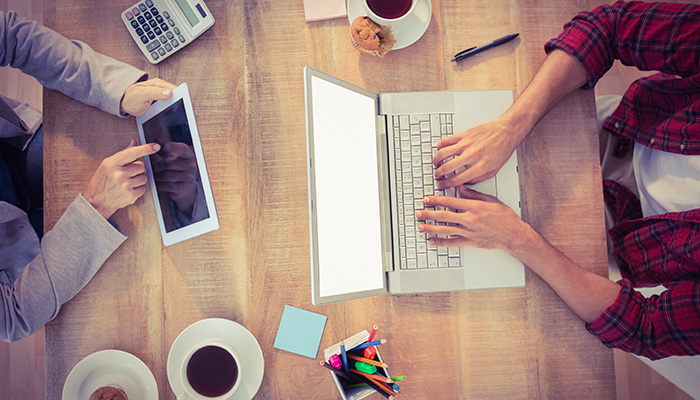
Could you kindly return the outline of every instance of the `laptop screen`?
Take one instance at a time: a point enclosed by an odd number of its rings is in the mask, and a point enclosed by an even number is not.
[[[325,297],[381,289],[385,287],[382,259],[377,143],[377,98],[335,84],[316,76],[311,76],[311,84],[313,144],[313,170],[315,174],[315,198],[319,291],[320,297]]]

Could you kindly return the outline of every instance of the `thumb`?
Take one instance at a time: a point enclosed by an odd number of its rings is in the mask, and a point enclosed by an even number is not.
[[[490,195],[482,193],[472,189],[468,188],[463,185],[459,185],[458,189],[463,198],[482,201],[491,202],[498,201],[498,199]]]
[[[151,101],[164,100],[170,98],[172,95],[172,89],[169,88],[165,88],[157,86],[149,86],[144,88],[144,92],[142,95],[145,101]]]
[[[131,139],[130,143],[126,148],[126,149],[134,147],[138,144],[137,143],[135,139]]]

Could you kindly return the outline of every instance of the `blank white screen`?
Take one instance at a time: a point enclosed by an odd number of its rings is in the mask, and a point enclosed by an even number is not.
[[[378,172],[375,99],[312,76],[311,81],[313,122],[314,158],[316,201],[318,255],[320,296],[329,296],[384,288],[380,226],[380,209]]]

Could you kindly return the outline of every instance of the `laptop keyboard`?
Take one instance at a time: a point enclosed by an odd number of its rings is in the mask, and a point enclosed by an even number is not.
[[[453,133],[453,114],[425,114],[421,115],[393,115],[393,125],[396,156],[395,176],[399,238],[400,270],[461,267],[460,248],[448,248],[432,246],[428,241],[429,236],[417,230],[417,225],[423,222],[415,220],[415,210],[425,209],[422,200],[425,195],[440,195],[455,196],[455,189],[438,190],[434,178],[434,169],[432,159],[437,150],[439,141]],[[436,223],[433,221],[425,221],[425,223]]]

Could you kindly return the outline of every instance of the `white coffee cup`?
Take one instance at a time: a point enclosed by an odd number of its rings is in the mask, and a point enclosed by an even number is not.
[[[182,392],[176,395],[178,400],[190,399],[197,400],[219,400],[228,399],[238,388],[242,379],[241,374],[242,374],[240,361],[237,352],[227,344],[220,341],[211,340],[200,343],[191,349],[184,358],[180,366],[180,374],[184,388]],[[207,355],[213,351],[220,358],[222,355],[220,349],[224,350],[230,355],[235,363],[236,373],[232,387],[225,392],[214,397],[201,394],[198,390],[203,391],[208,388],[202,387],[195,389],[192,383],[196,386],[202,386],[202,382],[190,382],[190,377],[188,377],[188,367],[191,361],[195,363],[193,366],[207,361]],[[192,359],[195,353],[202,350],[194,361]],[[219,349],[209,349],[201,350],[208,347],[218,347]],[[211,361],[211,356],[208,360]]]
[[[364,9],[368,17],[373,21],[381,25],[391,26],[403,20],[412,13],[416,6],[418,0],[362,0]],[[397,4],[396,8],[393,9],[394,12],[399,9],[404,10],[410,2],[410,7],[408,7],[407,11],[396,17],[394,17],[388,14],[382,15],[378,15],[377,12],[387,11],[393,11],[391,6],[387,6],[387,4]],[[376,10],[373,10],[370,4],[375,6]]]

